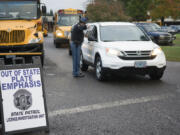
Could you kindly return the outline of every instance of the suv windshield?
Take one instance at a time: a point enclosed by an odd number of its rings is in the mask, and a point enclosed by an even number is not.
[[[37,7],[38,5],[36,1],[0,1],[0,20],[5,20],[26,19],[37,19],[37,9],[38,9]]]
[[[109,26],[109,25],[107,26],[100,26],[100,30],[101,40],[105,42],[118,41],[149,41],[150,39],[136,26],[131,26],[125,25],[127,26],[121,25],[115,25]]]
[[[79,15],[61,15],[59,16],[58,25],[61,26],[71,26],[79,22]]]

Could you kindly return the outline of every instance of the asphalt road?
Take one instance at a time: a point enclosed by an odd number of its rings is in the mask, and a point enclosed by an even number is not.
[[[126,77],[114,77],[110,80],[105,82],[100,82],[95,79],[95,73],[93,68],[90,68],[85,74],[85,78],[79,78],[77,79],[72,77],[72,60],[68,53],[67,48],[60,48],[56,49],[53,44],[53,39],[51,34],[45,40],[45,46],[46,58],[44,70],[47,101],[49,116],[50,131],[49,135],[179,135],[180,133],[180,63],[168,62],[166,71],[161,81],[153,81],[146,77],[134,76],[134,75]],[[35,132],[29,135],[45,134]]]

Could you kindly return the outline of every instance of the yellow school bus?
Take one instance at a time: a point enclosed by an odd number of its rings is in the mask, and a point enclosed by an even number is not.
[[[70,9],[62,9],[58,10],[55,14],[55,22],[54,22],[55,24],[53,33],[54,37],[54,43],[56,48],[61,47],[59,46],[63,43],[69,43],[69,41],[68,37],[71,30],[72,25],[73,25],[79,22],[79,18],[84,15],[82,10],[73,9],[69,8]]]
[[[42,13],[44,13],[45,15],[46,10],[46,6],[42,5],[41,6],[40,0],[0,0],[0,58],[4,58],[6,63],[6,61],[12,63],[14,57],[23,57],[28,64],[31,60],[32,56],[40,56],[43,64],[44,55],[43,46],[44,38],[43,40],[42,23]]]

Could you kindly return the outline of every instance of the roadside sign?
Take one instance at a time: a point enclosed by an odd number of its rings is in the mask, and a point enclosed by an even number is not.
[[[44,129],[45,130],[49,128],[48,124],[47,107],[46,109],[45,95],[43,82],[42,78],[41,67],[36,65],[31,65],[26,66],[20,65],[8,66],[0,67],[0,78],[1,96],[2,100],[1,105],[2,120],[3,128],[3,134],[11,134],[15,133],[31,131],[40,129]]]

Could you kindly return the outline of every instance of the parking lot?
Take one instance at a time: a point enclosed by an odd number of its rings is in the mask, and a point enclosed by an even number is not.
[[[45,39],[45,45],[46,59],[44,68],[46,91],[48,111],[49,113],[50,131],[49,135],[124,135],[179,135],[180,131],[180,78],[179,74],[180,70],[180,63],[172,62],[168,62],[165,74],[161,81],[152,81],[148,77],[134,76],[136,75],[115,77],[105,82],[98,82],[95,77],[95,72],[93,68],[90,68],[85,74],[85,78],[72,78],[72,62],[71,58],[68,54],[68,48],[62,48],[56,49],[53,44],[53,38],[51,34]],[[37,133],[32,133],[33,135],[37,135]]]

